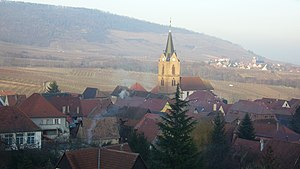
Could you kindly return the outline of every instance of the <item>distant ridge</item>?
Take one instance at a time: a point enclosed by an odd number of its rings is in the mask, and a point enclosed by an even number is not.
[[[21,58],[25,59],[30,58],[42,60],[42,59],[55,60],[73,61],[75,54],[77,59],[83,59],[87,62],[107,57],[145,58],[148,60],[156,61],[164,48],[167,34],[169,28],[166,26],[108,13],[92,9],[55,6],[20,2],[4,1],[0,1],[0,49],[6,49],[0,52],[0,65],[2,60],[13,57]],[[244,49],[238,45],[232,43],[218,38],[180,28],[172,28],[175,50],[179,54],[179,58],[185,58],[185,61],[206,61],[210,59],[226,57],[235,60],[251,60],[255,54]]]

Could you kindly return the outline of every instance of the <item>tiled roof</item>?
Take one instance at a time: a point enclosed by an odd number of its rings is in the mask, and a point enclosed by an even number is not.
[[[237,138],[236,139],[233,144],[234,147],[236,151],[245,150],[252,152],[259,152],[260,150],[260,143],[259,141],[245,140],[247,139]]]
[[[71,169],[96,169],[100,167],[102,169],[133,169],[135,164],[136,164],[137,160],[141,160],[139,154],[122,151],[115,150],[103,148],[90,148],[86,149],[82,149],[65,152],[58,164],[57,167],[59,167],[66,161]],[[100,161],[100,165],[99,163],[98,161]]]
[[[136,83],[133,84],[130,88],[130,90],[143,91],[147,92],[147,90],[140,84],[136,82]]]
[[[132,152],[132,151],[128,143],[123,143],[125,144],[117,144],[105,146],[106,149],[109,149],[121,151]]]
[[[4,90],[0,90],[0,96],[14,95],[17,93],[13,91]]]
[[[7,106],[3,106],[5,107],[0,107],[0,122],[1,120],[0,127],[0,133],[6,133],[13,132],[13,133],[17,132],[34,131],[38,131],[40,130],[38,126],[33,123],[28,116],[19,109],[15,107]]]
[[[153,142],[157,136],[159,132],[159,128],[157,124],[158,123],[160,119],[160,115],[156,114],[147,113],[139,122],[135,127],[138,133],[144,133],[144,135],[147,139],[149,142]]]
[[[25,99],[26,101],[26,95],[19,95],[15,94],[17,95],[7,95],[6,98],[9,106],[17,106],[21,104]]]
[[[300,134],[298,134],[286,127],[277,123],[276,121],[272,120],[255,120],[257,121],[253,121],[253,126],[255,130],[255,133],[256,137],[266,138],[278,140],[293,142],[299,142],[300,144]]]
[[[180,87],[182,91],[187,91],[204,90],[213,90],[213,89],[210,83],[207,81],[202,80],[200,77],[181,77],[180,80]]]
[[[95,117],[95,119],[85,118],[83,118],[82,122],[83,124],[81,128],[79,129],[78,133],[78,137],[82,139],[86,139],[87,141],[98,141],[101,139],[115,138],[119,138],[120,137],[119,135],[118,122],[116,117],[107,117],[97,116],[99,117]],[[91,139],[91,140],[87,140],[89,139]]]
[[[128,87],[124,86],[117,86],[113,91],[111,94],[111,96],[114,96],[119,97],[119,94],[123,91],[128,91],[129,90]]]
[[[87,87],[83,93],[83,95],[82,93],[83,99],[87,99],[100,98],[106,98],[110,96],[108,94],[104,92],[99,90],[100,89],[89,87]]]
[[[159,86],[157,84],[151,91],[151,93],[157,94],[158,92],[159,94]]]
[[[267,150],[267,146],[271,146],[274,155],[280,164],[280,167],[283,169],[299,169],[300,167],[300,144],[291,143],[284,141],[275,140],[271,140],[267,142],[264,149],[263,148],[263,152],[264,154]]]
[[[49,101],[55,108],[63,113],[68,114],[70,114],[72,117],[77,116],[82,116],[82,112],[80,103],[80,99],[77,97],[68,96],[64,97],[52,97]],[[63,107],[65,107],[65,112],[62,111]],[[78,113],[77,111],[78,108]]]
[[[22,101],[21,105],[18,107],[31,118],[36,118],[55,117],[65,117],[65,115],[61,112],[59,111],[44,98],[44,97],[37,93],[34,93],[23,102]]]

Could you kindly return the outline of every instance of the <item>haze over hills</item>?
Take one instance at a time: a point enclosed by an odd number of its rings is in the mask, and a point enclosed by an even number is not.
[[[169,27],[157,24],[117,15],[107,13],[97,10],[46,5],[17,2],[0,1],[0,64],[23,66],[29,65],[34,66],[91,66],[95,67],[100,66],[107,59],[123,57],[145,61],[156,61],[161,54],[165,46],[168,31]],[[218,38],[180,28],[172,28],[174,44],[180,59],[187,61],[205,61],[216,57],[220,58],[225,57],[233,60],[248,61],[252,59],[256,55],[252,52],[244,49],[238,45],[232,43]]]

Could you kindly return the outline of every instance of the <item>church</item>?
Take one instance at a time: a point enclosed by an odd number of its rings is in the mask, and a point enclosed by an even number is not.
[[[168,35],[166,47],[163,54],[160,56],[158,64],[158,78],[157,85],[151,92],[164,94],[166,95],[173,96],[176,91],[177,84],[179,84],[182,92],[181,94],[181,98],[184,99],[191,94],[196,91],[202,90],[206,90],[210,91],[214,89],[213,88],[209,81],[204,80],[199,77],[183,77],[182,78],[180,68],[181,70],[180,60],[177,55],[176,50],[175,52],[172,36],[171,30],[170,28]]]

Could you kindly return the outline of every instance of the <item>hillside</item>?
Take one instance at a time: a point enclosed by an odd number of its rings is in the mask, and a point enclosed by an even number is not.
[[[56,80],[61,90],[71,92],[82,93],[86,87],[95,87],[105,91],[111,91],[118,85],[130,86],[136,82],[141,83],[147,90],[151,90],[156,85],[157,75],[152,73],[138,72],[119,70],[92,68],[35,68],[13,67],[0,67],[0,90],[7,90],[14,91],[20,94],[25,94],[28,96],[36,92],[43,92],[45,89],[44,82]],[[296,88],[263,84],[244,83],[238,82],[228,81],[210,80],[215,90],[213,91],[219,96],[225,98],[231,103],[239,100],[240,99],[255,99],[265,97],[287,99],[296,98],[300,98],[300,89]]]
[[[101,67],[103,60],[118,57],[142,60],[145,61],[156,61],[164,48],[168,30],[168,26],[161,25],[126,17],[103,12],[98,10],[45,5],[17,2],[0,1],[0,65],[33,66],[46,66],[67,67],[74,66]],[[172,28],[175,47],[181,59],[193,61],[203,61],[217,57],[226,57],[236,60],[250,60],[255,54],[244,49],[239,46],[227,41],[203,34],[190,31],[178,28]]]

